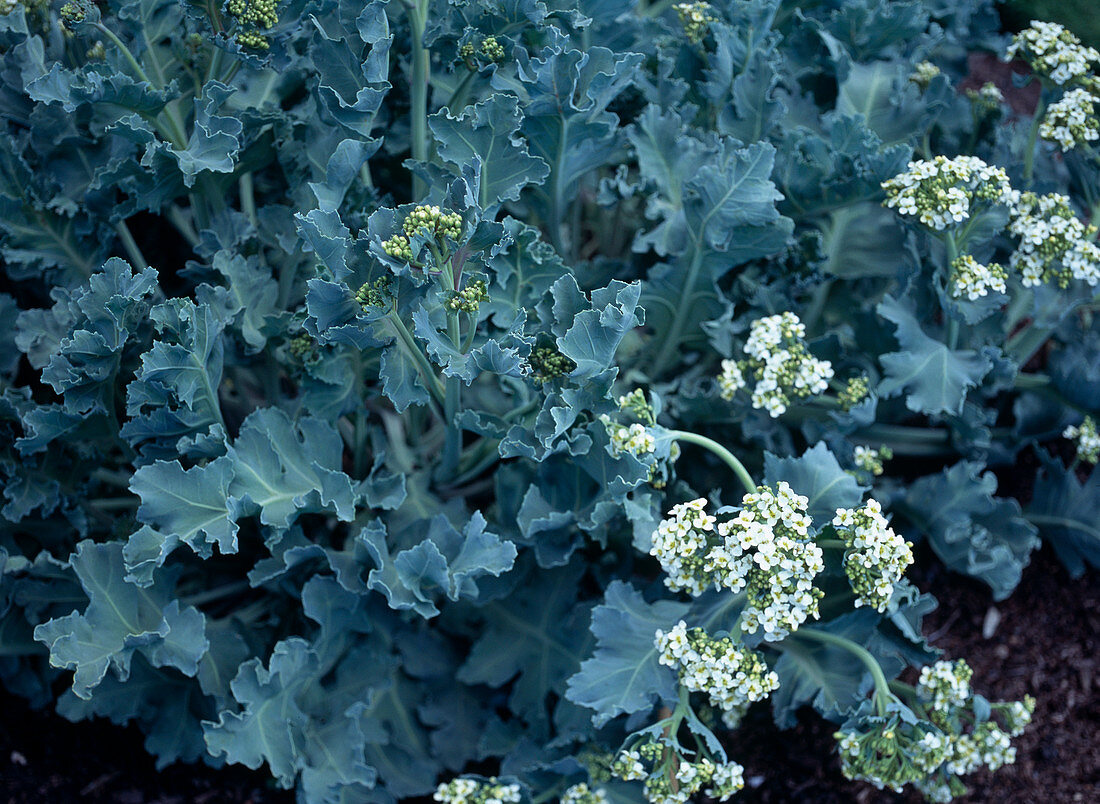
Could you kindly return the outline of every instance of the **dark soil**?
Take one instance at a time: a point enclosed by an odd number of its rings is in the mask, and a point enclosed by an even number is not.
[[[926,618],[924,634],[949,658],[965,658],[974,670],[973,688],[991,700],[1019,700],[1027,693],[1038,699],[1033,724],[1014,744],[1018,747],[1017,763],[993,773],[979,773],[966,778],[971,794],[961,801],[1006,804],[1053,804],[1100,801],[1100,576],[1095,572],[1073,580],[1047,547],[1034,556],[1019,587],[1008,600],[994,603],[988,590],[976,581],[945,571],[930,555],[920,555],[910,575],[922,590],[933,593],[941,605]],[[807,711],[802,723],[791,731],[779,732],[762,709],[729,744],[731,756],[744,765],[748,787],[738,800],[745,802],[792,802],[820,804],[920,801],[920,796],[900,797],[843,779],[834,750],[833,726]]]
[[[217,770],[204,766],[175,765],[156,772],[153,759],[143,748],[143,735],[136,727],[120,728],[105,720],[72,723],[51,712],[34,712],[20,699],[7,694],[0,687],[0,804],[67,804],[100,802],[114,804],[293,804],[293,792],[276,789],[268,774],[262,770],[253,772],[236,765]]]
[[[1017,700],[1030,693],[1039,701],[1032,726],[1018,741],[1018,762],[993,774],[977,774],[967,779],[973,792],[965,801],[1005,804],[1060,804],[1064,802],[1100,802],[1100,574],[1071,579],[1046,547],[1035,556],[1014,596],[996,604],[981,584],[947,571],[929,554],[920,555],[911,574],[922,590],[935,594],[941,606],[927,618],[925,632],[948,658],[964,657],[974,669],[974,689],[992,700]],[[294,795],[274,788],[266,774],[235,766],[221,769],[174,766],[157,773],[136,728],[121,729],[103,721],[73,724],[53,714],[32,712],[22,701],[0,694],[0,804],[68,804],[72,802],[107,802],[125,804],[291,804]],[[919,801],[919,797],[898,797],[847,781],[840,775],[832,735],[835,727],[806,710],[800,726],[782,733],[771,724],[766,707],[759,707],[729,743],[731,757],[744,764],[749,785],[736,801],[823,804]]]

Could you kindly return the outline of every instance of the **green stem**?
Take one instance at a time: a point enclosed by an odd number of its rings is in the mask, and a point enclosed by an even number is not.
[[[141,251],[132,234],[124,220],[120,220],[115,224],[115,228],[125,250],[134,266],[140,270],[143,271],[149,267],[148,263]]]
[[[1030,189],[1034,170],[1034,161],[1039,129],[1042,121],[1045,108],[1041,94],[1036,107],[1035,114],[1029,133],[1024,159],[1023,177],[1026,185]]]
[[[803,627],[792,633],[792,637],[812,640],[842,648],[857,657],[871,673],[875,688],[875,703],[879,716],[885,716],[887,703],[892,698],[887,680],[881,667],[873,655],[862,646],[849,639],[829,632]]]
[[[700,243],[696,243],[693,256],[689,266],[686,279],[683,285],[683,294],[661,348],[656,357],[650,377],[656,379],[660,377],[672,355],[678,353],[682,331],[686,321],[693,291],[697,282],[697,278],[702,266],[702,248]]]
[[[136,497],[128,498],[117,498],[97,499],[88,501],[89,505],[99,510],[104,511],[123,510],[136,507],[142,502]]]
[[[241,593],[252,588],[248,581],[238,581],[212,589],[181,597],[180,602],[182,606],[199,606]]]
[[[430,76],[430,52],[423,43],[429,5],[429,0],[416,0],[415,4],[410,4],[407,8],[411,29],[412,46],[411,61],[412,71],[410,91],[411,107],[411,151],[413,159],[417,161],[426,162],[428,158],[427,97]],[[423,180],[413,174],[412,193],[413,200],[420,200],[425,195],[427,188]]]
[[[1046,342],[1051,336],[1053,329],[1046,327],[1038,327],[1034,323],[1030,323],[1009,338],[1006,344],[1006,352],[1021,366],[1025,365]]]
[[[468,314],[469,326],[467,333],[463,341],[461,351],[463,355],[468,354],[472,346],[477,331],[478,321],[477,313]]]
[[[848,547],[843,540],[836,539],[825,539],[816,541],[816,544],[823,549],[833,549],[846,550]]]
[[[419,370],[426,389],[437,405],[441,408],[445,406],[445,392],[443,386],[431,365],[404,323],[397,314],[395,310],[391,310],[387,316],[392,325],[396,335]]]
[[[185,239],[193,249],[200,243],[199,238],[194,228],[188,219],[186,213],[178,205],[173,205],[168,207],[166,215],[169,221]]]
[[[258,221],[255,202],[253,177],[251,172],[246,172],[239,178],[238,183],[241,207],[249,221],[253,226],[258,228]]]
[[[114,32],[101,23],[95,23],[94,27],[104,35],[119,51],[139,79],[158,91],[163,88],[152,80],[127,46]],[[170,140],[177,149],[182,150],[186,148],[187,137],[183,131],[179,120],[170,110],[166,115],[169,124],[166,139]]]
[[[704,447],[720,458],[734,473],[745,488],[750,493],[756,493],[757,487],[751,476],[740,461],[728,450],[716,441],[701,435],[685,431],[671,430],[668,434],[675,440],[682,441]]]
[[[946,258],[946,270],[948,283],[950,283],[950,275],[952,270],[952,266],[959,255],[959,250],[954,233],[948,231],[945,236]],[[948,321],[947,344],[949,349],[953,351],[957,348],[959,336],[959,321],[955,316],[951,316]]]
[[[451,114],[455,115],[462,112],[466,105],[466,99],[468,98],[473,79],[476,73],[467,69],[467,73],[462,79],[456,87],[446,105]]]
[[[365,449],[367,438],[366,413],[365,408],[361,407],[356,411],[354,423],[353,465],[354,477],[361,478],[365,475],[366,453]]]

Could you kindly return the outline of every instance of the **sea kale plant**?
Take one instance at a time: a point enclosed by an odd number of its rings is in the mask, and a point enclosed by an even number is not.
[[[983,581],[997,600],[1009,595],[1042,538],[1075,574],[1099,564],[1100,252],[1100,56],[1060,26],[1038,22],[1015,37],[1000,33],[991,0],[732,0],[674,5],[668,0],[4,0],[0,20],[0,249],[6,279],[0,301],[0,684],[73,720],[103,717],[140,726],[157,761],[261,766],[304,802],[386,802],[433,794],[438,802],[685,802],[697,793],[724,801],[744,786],[744,768],[723,748],[750,706],[767,707],[783,729],[807,706],[835,724],[840,767],[850,778],[947,802],[969,772],[1010,763],[1035,702],[989,703],[962,657],[941,658],[922,635],[922,618],[936,603],[905,578],[916,553]],[[964,81],[970,51],[1017,59],[1015,81],[982,86]]]

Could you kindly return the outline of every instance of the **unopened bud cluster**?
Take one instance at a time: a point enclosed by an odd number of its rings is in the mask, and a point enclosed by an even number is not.
[[[571,373],[576,367],[575,362],[552,346],[541,346],[533,349],[528,361],[531,371],[530,376],[536,383],[541,384],[558,379]]]
[[[849,379],[845,388],[838,393],[837,400],[842,410],[849,411],[861,403],[870,394],[870,384],[868,378],[862,374]]]
[[[1095,464],[1100,462],[1100,433],[1095,420],[1090,416],[1086,416],[1079,426],[1067,426],[1063,432],[1063,437],[1076,441],[1076,450],[1077,458],[1083,462]]]
[[[876,477],[882,475],[884,471],[884,462],[893,458],[893,451],[886,445],[878,449],[857,445],[854,449],[854,462],[857,469]]]
[[[645,780],[644,791],[646,800],[652,804],[685,804],[694,795],[700,792],[711,798],[725,802],[744,787],[743,767],[735,762],[717,762],[707,757],[697,758],[694,762],[679,754],[669,757],[669,747],[652,740],[646,740],[632,748],[620,752],[613,762],[611,771],[614,776],[625,781]]]
[[[260,31],[272,28],[279,22],[277,11],[277,0],[227,0],[226,11],[237,19],[243,30],[237,33],[237,41],[242,45],[258,49],[269,49],[269,41]]]
[[[309,365],[315,364],[320,358],[316,343],[312,337],[306,333],[302,333],[290,340],[288,347],[290,354],[303,363]]]
[[[1007,50],[1007,57],[1012,58],[1018,57],[1028,62],[1033,71],[1058,85],[1064,85],[1080,79],[1088,74],[1100,59],[1100,52],[1091,47],[1084,46],[1076,36],[1060,24],[1042,21],[1032,21],[1029,27],[1016,35]]]
[[[694,3],[680,3],[674,7],[678,15],[680,22],[684,29],[684,33],[689,42],[697,45],[705,36],[711,23],[718,20],[712,13],[713,9],[709,3],[703,2]]]
[[[1012,207],[1010,213],[1009,233],[1020,238],[1020,242],[1010,261],[1011,268],[1021,274],[1023,286],[1036,286],[1045,282],[1065,288],[1076,278],[1094,287],[1100,280],[1100,249],[1091,239],[1096,233],[1096,227],[1085,224],[1073,214],[1068,197],[1059,194],[1037,195],[1033,193],[1023,193]]]
[[[506,56],[504,48],[494,36],[487,36],[477,47],[471,42],[464,43],[459,49],[459,57],[470,70],[476,70],[479,58],[488,63],[498,63],[503,61]]]
[[[1097,111],[1100,106],[1100,100],[1087,89],[1077,88],[1065,93],[1062,98],[1049,106],[1039,127],[1039,135],[1044,139],[1057,143],[1064,152],[1100,139],[1100,122]]]
[[[384,308],[389,304],[391,297],[390,287],[392,279],[388,276],[380,276],[372,282],[364,283],[356,293],[355,299],[366,312],[372,308]]]
[[[793,401],[822,393],[827,389],[833,370],[830,362],[816,359],[810,352],[804,340],[806,328],[794,313],[787,312],[758,319],[751,324],[749,337],[743,349],[748,359],[736,362],[726,359],[722,364],[723,371],[718,380],[720,395],[726,399],[732,399],[736,391],[747,386],[746,376],[754,378],[754,384],[751,396],[753,408],[766,410],[774,418],[782,415]]]
[[[680,683],[690,691],[706,693],[713,704],[725,711],[740,710],[751,703],[762,700],[779,687],[779,676],[769,669],[761,654],[742,645],[737,645],[728,637],[713,638],[702,628],[688,629],[682,620],[667,633],[661,630],[656,631],[655,643],[660,653],[658,662],[677,671]]]
[[[519,784],[502,784],[494,777],[486,781],[464,778],[457,778],[448,783],[440,784],[433,795],[433,800],[449,804],[507,804],[521,801],[521,790]]]
[[[644,390],[637,388],[626,394],[620,396],[617,401],[620,410],[630,414],[644,423],[651,424],[656,424],[654,406],[647,400]]]
[[[442,211],[439,206],[418,205],[405,219],[402,226],[405,236],[410,239],[419,235],[440,241],[446,238],[457,241],[462,235],[462,218],[458,213]]]
[[[1006,99],[1000,89],[993,82],[987,82],[978,89],[968,89],[965,94],[973,105],[975,111],[982,116],[987,116],[999,110]]]
[[[880,503],[872,498],[860,509],[838,509],[832,523],[846,547],[844,565],[851,587],[857,596],[855,607],[866,605],[880,612],[885,612],[897,583],[913,560],[912,545],[894,532],[883,517]]]
[[[921,61],[915,65],[913,73],[909,76],[908,80],[918,86],[922,91],[927,89],[935,78],[942,73],[940,68],[936,65],[928,61]]]
[[[963,298],[973,301],[985,296],[991,291],[1003,294],[1007,292],[1007,270],[1002,266],[993,262],[988,265],[980,264],[969,254],[963,254],[954,259],[950,264],[951,274],[950,280],[952,297]]]
[[[481,302],[488,299],[488,294],[486,284],[483,280],[474,280],[466,285],[462,290],[456,292],[447,300],[446,305],[450,310],[465,312],[469,314],[477,313]]]
[[[959,156],[952,159],[937,155],[931,160],[910,161],[906,172],[892,178],[881,184],[887,195],[885,204],[902,215],[917,218],[922,224],[936,230],[943,230],[969,219],[975,206],[979,204],[1011,203],[1015,196],[1004,171],[972,156]]]

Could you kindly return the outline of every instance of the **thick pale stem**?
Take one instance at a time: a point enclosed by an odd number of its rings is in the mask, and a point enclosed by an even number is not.
[[[1034,118],[1030,129],[1024,157],[1023,177],[1026,185],[1030,188],[1034,170],[1034,162],[1039,130],[1045,110],[1045,106],[1041,95],[1036,107]]]
[[[419,0],[408,6],[412,42],[411,65],[412,70],[410,91],[411,107],[411,152],[414,160],[425,162],[428,158],[427,95],[430,78],[430,51],[424,46],[423,42],[428,12],[428,0]],[[413,200],[420,200],[425,195],[427,188],[423,181],[414,173],[412,187]]]
[[[875,690],[875,704],[879,715],[883,717],[886,713],[886,707],[892,696],[890,691],[888,682],[880,665],[873,655],[862,646],[848,639],[832,633],[811,628],[803,627],[792,634],[793,637],[812,640],[842,648],[857,657],[869,671],[874,682]]]
[[[124,220],[120,220],[115,225],[116,231],[130,260],[136,268],[142,271],[149,267],[148,263],[131,233]]]
[[[701,435],[685,431],[672,430],[668,433],[676,440],[694,444],[704,447],[720,458],[734,473],[749,493],[756,493],[757,485],[743,465],[732,453],[716,441]]]
[[[685,325],[690,306],[691,298],[702,264],[702,247],[700,243],[696,243],[693,257],[689,266],[687,277],[682,289],[682,295],[677,306],[673,319],[661,348],[654,362],[651,377],[655,379],[659,378],[673,355],[678,353],[683,329]]]

